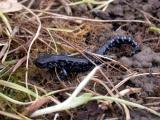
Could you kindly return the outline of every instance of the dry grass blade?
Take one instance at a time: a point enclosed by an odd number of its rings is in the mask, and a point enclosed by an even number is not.
[[[121,99],[115,97],[103,96],[96,96],[91,98],[93,99],[91,100],[103,100],[101,99],[106,100],[108,100],[113,101],[118,103],[123,104],[134,107],[141,109],[146,110],[150,112],[155,115],[159,116],[160,118],[160,113],[159,113],[154,110],[139,104],[131,102]]]
[[[11,38],[12,29],[10,24],[8,20],[4,14],[0,11],[0,16],[2,19],[2,20],[5,24],[7,28],[9,34],[8,34]]]
[[[126,105],[124,104],[121,105],[123,106],[126,116],[126,120],[131,120],[130,112]]]
[[[26,86],[28,89],[28,68],[29,62],[30,52],[33,44],[38,37],[40,33],[41,27],[41,22],[38,16],[29,9],[27,7],[23,6],[25,9],[33,15],[34,15],[37,20],[39,24],[36,34],[35,33],[34,37],[31,42],[28,49],[27,54],[26,67],[26,75],[25,76]]]
[[[93,19],[80,17],[70,16],[60,14],[48,12],[37,10],[33,10],[37,12],[42,12],[49,15],[52,15],[47,17],[47,16],[44,18],[54,18],[55,20],[55,18],[59,19],[63,19],[69,21],[69,20],[74,21],[84,21],[95,22],[110,23],[118,22],[129,23],[139,23],[148,24],[148,22],[147,21],[139,20],[103,20]]]
[[[136,73],[134,74],[133,74],[128,77],[124,79],[119,83],[116,85],[115,86],[114,90],[113,88],[112,91],[119,88],[121,86],[129,80],[136,77],[150,75],[160,75],[160,73],[139,73],[141,74]]]
[[[8,43],[5,43],[5,44],[1,50],[0,55],[0,59],[3,57],[6,52],[8,48]]]
[[[10,113],[2,111],[0,111],[0,115],[7,116],[9,118],[16,120],[22,120],[23,118],[17,115]]]
[[[142,88],[127,88],[129,89],[125,89],[119,92],[116,96],[117,97],[121,97],[126,95],[127,94],[140,93],[141,89]]]
[[[18,61],[14,67],[12,71],[13,74],[24,62],[25,62],[27,57],[26,56],[24,57],[19,60]]]
[[[3,55],[2,64],[4,62],[6,58],[10,47],[11,42],[11,38],[12,34],[11,36],[12,32],[12,29],[10,24],[6,16],[0,11],[0,16],[3,22],[4,22],[6,26],[5,30],[7,31],[5,31],[7,36],[8,36],[9,40],[8,41],[4,46],[0,54],[0,58],[2,58]]]

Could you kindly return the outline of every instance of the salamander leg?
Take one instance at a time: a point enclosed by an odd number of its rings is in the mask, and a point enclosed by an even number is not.
[[[58,71],[58,75],[61,80],[66,80],[68,76],[68,72],[63,68]]]

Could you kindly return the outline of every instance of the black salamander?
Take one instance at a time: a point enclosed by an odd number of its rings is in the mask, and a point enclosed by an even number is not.
[[[71,56],[63,55],[46,54],[39,56],[35,61],[35,65],[40,68],[46,68],[50,70],[53,70],[55,68],[57,69],[58,73],[61,73],[61,75],[68,76],[68,74],[72,73],[76,73],[88,71],[93,65],[89,60],[82,58],[76,58]]]
[[[112,48],[114,47],[118,47],[123,44],[127,44],[132,46],[133,50],[131,54],[131,56],[135,54],[140,51],[140,48],[138,44],[134,40],[131,36],[120,36],[116,35],[118,36],[113,36],[109,38],[105,44],[96,51],[96,54],[104,55],[105,54]]]
[[[71,73],[76,73],[85,72],[91,69],[94,65],[88,60],[84,58],[78,58],[65,55],[46,54],[45,54],[44,55],[40,55],[35,61],[35,65],[40,68],[46,68],[50,70],[53,70],[55,67],[60,75],[60,76],[64,76],[62,78],[66,77]],[[139,51],[140,51],[140,49],[139,45],[135,42],[133,38],[129,36],[121,36],[117,35],[119,36],[114,36],[109,38],[105,44],[96,51],[96,55],[97,54],[103,55],[107,53],[111,48],[120,46],[122,44],[128,44],[132,46],[133,50],[134,51],[130,54],[133,55]],[[99,62],[96,61],[98,60],[92,60],[97,64],[102,64]]]

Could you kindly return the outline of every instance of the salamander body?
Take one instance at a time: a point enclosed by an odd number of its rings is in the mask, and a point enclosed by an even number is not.
[[[59,55],[49,54],[45,54],[40,56],[36,59],[35,64],[36,66],[40,68],[44,68],[51,69],[57,68],[58,70],[63,69],[67,72],[77,72],[88,71],[93,65],[89,60],[82,58],[77,58],[65,55]]]
[[[68,76],[68,74],[75,72],[76,73],[85,72],[91,69],[94,65],[88,60],[84,58],[78,58],[65,55],[46,54],[45,54],[44,55],[40,55],[35,61],[35,65],[40,68],[46,68],[50,70],[54,69],[55,67],[59,72],[60,70],[61,75]],[[128,44],[132,46],[133,50],[134,51],[130,54],[133,55],[139,51],[140,51],[140,49],[139,45],[135,42],[133,38],[129,36],[113,36],[109,38],[106,43],[101,46],[96,52],[96,54],[98,54],[103,55],[107,53],[111,48],[120,46],[122,44]],[[96,64],[100,64],[101,63],[96,61],[98,60],[93,60]]]

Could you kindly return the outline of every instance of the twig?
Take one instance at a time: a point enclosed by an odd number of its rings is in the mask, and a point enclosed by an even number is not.
[[[139,74],[135,73],[136,74],[131,75],[123,80],[115,86],[112,90],[113,91],[115,89],[117,89],[129,80],[136,77],[150,75],[160,75],[160,73],[143,73]]]
[[[34,10],[32,11],[38,12],[42,12],[46,14],[50,15],[52,16],[40,17],[43,18],[52,18],[56,19],[54,18],[61,19],[69,20],[76,21],[80,20],[83,21],[98,22],[106,23],[119,22],[125,22],[126,24],[126,22],[130,23],[134,22],[137,23],[141,23],[148,24],[148,22],[141,20],[103,20],[93,19],[80,17],[70,16],[59,14],[51,12],[49,12],[38,10]]]
[[[35,16],[39,24],[37,31],[34,37],[29,46],[27,54],[26,67],[25,82],[26,80],[26,88],[28,88],[28,70],[29,60],[31,48],[33,44],[39,35],[41,28],[41,22],[38,16],[33,12],[29,9],[27,7],[23,6],[23,8],[30,12],[31,14]]]

